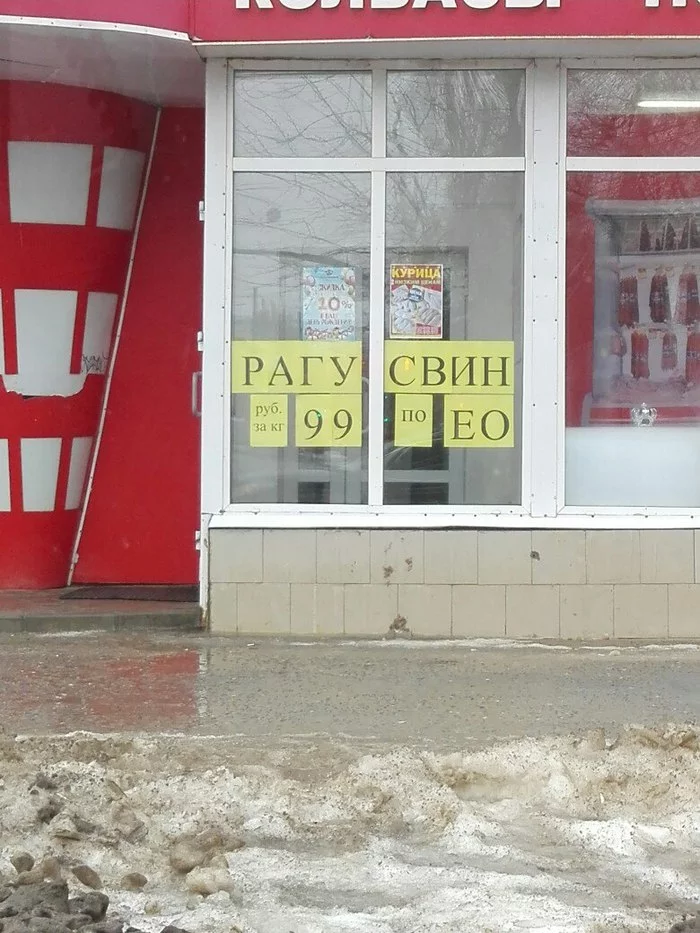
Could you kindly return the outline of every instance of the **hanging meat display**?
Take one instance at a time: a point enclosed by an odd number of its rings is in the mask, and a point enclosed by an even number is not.
[[[676,319],[678,323],[689,325],[700,321],[700,299],[698,291],[698,281],[696,273],[686,270],[680,275],[676,308]]]
[[[620,280],[619,288],[618,309],[618,322],[620,326],[631,326],[639,322],[638,282],[636,276],[626,276]]]
[[[668,279],[665,272],[659,271],[653,277],[651,282],[650,297],[649,302],[651,321],[655,323],[664,323],[670,320],[671,316],[670,297],[669,292]]]
[[[628,414],[646,401],[658,411],[661,423],[700,423],[700,197],[695,201],[588,200],[587,211],[595,222],[595,278],[593,324],[593,378],[582,408],[583,424],[629,423]]]
[[[671,371],[676,369],[678,365],[678,341],[676,335],[670,330],[663,334],[662,349],[662,370],[667,371]]]
[[[688,337],[686,355],[686,380],[689,385],[696,385],[700,384],[700,334],[696,329],[689,333]]]
[[[640,330],[634,330],[631,335],[631,372],[634,379],[648,379],[650,374],[649,367],[649,340],[647,334]]]

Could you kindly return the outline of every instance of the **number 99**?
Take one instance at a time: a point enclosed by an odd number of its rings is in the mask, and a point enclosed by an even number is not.
[[[338,435],[337,439],[342,440],[348,435],[352,428],[353,422],[351,413],[346,409],[339,409],[334,414],[333,419],[333,423],[340,433]]]
[[[306,427],[311,433],[308,435],[307,440],[312,440],[319,434],[323,426],[323,416],[320,411],[309,409],[304,416],[304,423]]]

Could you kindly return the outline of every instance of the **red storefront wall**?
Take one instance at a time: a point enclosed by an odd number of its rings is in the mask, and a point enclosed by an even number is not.
[[[125,281],[133,244],[133,267],[75,575],[76,582],[195,583],[198,577],[194,535],[199,523],[199,423],[191,409],[191,375],[200,367],[195,337],[201,322],[202,233],[196,209],[203,192],[204,121],[202,109],[165,109],[161,116],[139,230],[135,220],[155,125],[156,108],[117,95],[88,89],[7,81],[0,85],[0,131],[5,142],[0,160],[0,214],[4,228],[4,261],[0,262],[1,321],[0,334],[0,487],[0,589],[61,587],[67,583],[88,467],[98,433],[110,356],[114,355]],[[56,159],[67,166],[65,179],[56,174],[55,189],[67,179],[73,188],[43,217],[29,185],[21,186],[22,163],[38,158],[51,172]],[[125,222],[117,216],[126,191],[119,188],[119,159],[132,162],[133,215]],[[116,219],[107,217],[110,196]],[[99,350],[89,348],[100,331]]]
[[[132,279],[92,491],[89,498],[74,582],[195,583],[198,577],[195,531],[199,528],[199,422],[191,410],[192,374],[200,368],[200,355],[196,348],[196,335],[201,325],[202,251],[202,226],[198,218],[198,203],[203,196],[204,112],[197,109],[165,109],[162,118],[135,256]]]

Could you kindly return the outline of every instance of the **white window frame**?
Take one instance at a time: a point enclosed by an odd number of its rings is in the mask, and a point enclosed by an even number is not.
[[[303,528],[307,527],[394,528],[500,527],[505,528],[676,528],[698,526],[700,510],[574,507],[565,506],[565,432],[566,168],[594,171],[618,170],[618,164],[629,159],[566,159],[566,74],[570,68],[689,68],[695,61],[652,59],[494,59],[465,61],[318,61],[210,60],[207,65],[204,324],[202,427],[202,541],[208,528]],[[524,243],[522,434],[521,506],[383,506],[377,499],[383,483],[383,378],[381,353],[370,353],[368,483],[368,505],[235,504],[230,501],[231,452],[230,415],[232,220],[232,171],[366,171],[372,178],[370,314],[370,347],[384,347],[384,271],[384,191],[386,170],[461,171],[519,171],[525,170]],[[525,158],[463,159],[385,159],[385,109],[374,104],[383,98],[386,70],[454,70],[463,69],[518,69],[527,71]],[[283,71],[354,71],[371,69],[373,82],[373,146],[382,141],[369,157],[358,159],[254,159],[233,157],[233,75],[236,70]],[[659,170],[700,170],[700,159],[644,159],[627,170]]]
[[[561,152],[564,169],[560,176],[561,217],[560,222],[563,244],[560,266],[560,306],[564,309],[566,301],[566,253],[565,248],[567,175],[569,171],[580,173],[625,172],[641,173],[670,172],[700,172],[700,157],[661,157],[655,156],[633,157],[568,157],[566,145],[567,105],[566,84],[568,72],[572,70],[688,70],[698,70],[698,59],[620,58],[579,59],[567,58],[562,60]],[[653,528],[692,528],[700,525],[700,509],[657,507],[566,506],[565,501],[565,432],[562,418],[562,428],[557,452],[559,497],[562,504],[559,514],[560,522],[579,527],[623,527],[632,529]],[[564,313],[560,338],[562,373],[565,373],[566,331]],[[563,413],[565,402],[565,380],[562,380],[559,395]]]

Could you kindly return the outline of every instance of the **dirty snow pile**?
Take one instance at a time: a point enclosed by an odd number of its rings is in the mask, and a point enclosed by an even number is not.
[[[101,890],[109,896],[109,915],[148,933],[157,933],[169,924],[196,933],[505,933],[512,931],[666,933],[671,925],[693,931],[700,898],[700,732],[693,726],[676,726],[655,730],[630,727],[614,738],[598,730],[585,735],[521,741],[447,755],[407,748],[364,749],[324,740],[251,747],[231,738],[73,735],[57,737],[0,737],[0,881],[12,881],[12,890],[46,879],[56,885],[67,880],[72,898]]]

